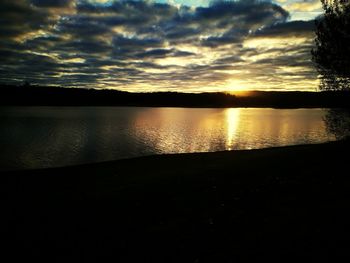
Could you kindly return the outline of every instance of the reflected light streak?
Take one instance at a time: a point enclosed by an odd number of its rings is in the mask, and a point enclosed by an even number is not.
[[[240,109],[238,108],[230,108],[226,110],[225,115],[226,115],[227,129],[226,146],[228,150],[232,150],[234,142],[237,137],[237,133],[240,119]]]

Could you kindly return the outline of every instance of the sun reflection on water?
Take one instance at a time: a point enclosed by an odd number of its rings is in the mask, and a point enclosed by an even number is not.
[[[227,125],[226,147],[228,150],[232,150],[235,140],[237,137],[238,128],[240,119],[240,108],[229,108],[228,110],[227,108],[225,112]]]
[[[323,142],[336,139],[327,133],[324,121],[325,111],[321,109],[286,109],[252,108],[144,108],[120,107],[52,108],[43,107],[35,108],[26,107],[18,109],[13,107],[0,111],[0,119],[6,129],[0,129],[0,144],[4,145],[0,160],[0,167],[14,168],[39,168],[68,165],[135,157],[155,154],[201,152],[263,148],[287,145]]]

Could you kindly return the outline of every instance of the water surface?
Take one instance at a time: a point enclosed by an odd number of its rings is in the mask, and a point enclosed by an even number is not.
[[[334,136],[328,134],[323,120],[326,113],[321,109],[280,109],[258,108],[229,108],[225,109],[167,108],[117,107],[2,107],[0,111],[0,143],[1,151],[0,170],[54,167],[134,157],[154,154],[196,152],[205,152],[240,149],[250,149],[310,143],[316,143],[334,140]]]

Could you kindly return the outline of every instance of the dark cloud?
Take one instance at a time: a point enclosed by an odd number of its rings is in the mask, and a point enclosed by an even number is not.
[[[284,50],[282,51],[286,53],[282,56],[280,56],[272,58],[265,58],[260,60],[254,63],[256,64],[268,66],[268,65],[272,65],[275,67],[311,67],[312,62],[311,61],[311,54],[309,57],[309,52],[307,53],[301,52],[297,54],[288,50]]]
[[[175,39],[182,39],[199,35],[201,32],[200,28],[194,28],[178,27],[174,27],[171,29],[167,29],[167,31],[165,34],[165,38],[170,40]]]
[[[157,58],[163,58],[172,53],[172,50],[166,49],[154,49],[152,50],[136,54],[136,57],[139,58],[150,58],[148,57]]]
[[[222,45],[237,43],[241,43],[242,42],[242,38],[246,35],[222,35],[224,36],[216,37],[209,37],[201,41],[202,45],[212,47],[216,47]]]
[[[159,38],[150,38],[124,37],[120,35],[118,35],[113,37],[113,45],[118,48],[119,47],[138,48],[142,48],[153,47],[162,46],[164,42],[164,40]]]
[[[289,16],[288,12],[279,6],[268,2],[250,1],[238,1],[232,2],[227,1],[223,2],[218,2],[208,7],[199,7],[194,10],[189,9],[185,9],[180,12],[172,19],[161,25],[163,30],[170,41],[179,42],[178,39],[187,38],[192,42],[202,35],[207,35],[206,39],[198,42],[208,46],[218,46],[221,44],[236,43],[243,40],[251,31],[255,31],[262,26],[271,25],[278,22],[285,22]]]
[[[73,4],[76,1],[70,0],[31,0],[31,2],[34,6],[39,7],[56,7],[54,8],[61,7],[67,7]]]
[[[78,15],[65,16],[64,18],[59,20],[56,27],[56,33],[71,34],[78,37],[83,38],[90,38],[97,35],[101,35],[106,34],[111,32],[111,28],[107,25],[101,22],[97,19],[92,18],[88,16],[78,14]]]
[[[95,55],[99,56],[103,54],[104,53],[108,54],[107,53],[111,52],[112,48],[112,46],[102,41],[98,41],[91,39],[85,39],[81,40],[69,41],[64,41],[64,42],[52,48],[53,51],[57,51],[62,57],[66,56],[70,58],[71,54],[77,54],[87,56]]]
[[[312,19],[311,21],[293,21],[284,23],[280,23],[269,26],[257,31],[254,35],[258,37],[279,37],[283,36],[287,37],[296,36],[306,36],[312,34],[314,34],[315,30],[315,23]]]
[[[136,54],[135,57],[138,58],[142,59],[147,58],[163,58],[171,56],[172,57],[186,57],[195,55],[195,53],[183,51],[181,51],[173,49],[153,49],[151,50],[139,53]]]
[[[164,21],[164,19],[170,19],[177,14],[178,10],[176,7],[167,4],[151,3],[147,1],[115,1],[108,5],[96,5],[90,2],[86,1],[79,1],[77,5],[77,12],[80,14],[93,15],[98,14],[101,16],[95,19],[97,19],[104,22],[105,24],[114,25],[137,26],[144,25],[153,25]]]
[[[242,18],[248,18],[247,20],[253,23],[267,19],[279,19],[284,21],[289,15],[289,13],[281,7],[277,5],[270,2],[250,1],[236,1],[235,2],[225,1],[214,2],[210,7],[206,8],[200,7],[196,9],[196,16],[201,20],[210,20],[215,21],[225,19],[231,20],[236,17],[242,15],[241,19]]]
[[[113,57],[122,60],[129,60],[133,58],[139,58],[139,59],[152,56],[156,57],[161,55],[163,57],[166,55],[171,53],[164,49],[158,49],[150,50],[146,51],[146,49],[153,48],[159,48],[164,46],[164,40],[160,38],[150,38],[124,37],[120,35],[115,35],[112,40],[113,50]]]
[[[0,39],[9,39],[17,37],[40,29],[47,26],[51,22],[48,14],[39,10],[35,10],[32,6],[30,6],[26,0],[2,0],[0,3]]]

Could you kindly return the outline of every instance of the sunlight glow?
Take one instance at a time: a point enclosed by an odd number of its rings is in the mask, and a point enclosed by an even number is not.
[[[241,80],[234,77],[233,78],[227,81],[226,90],[231,93],[233,93],[239,91],[246,91],[254,89],[254,87],[248,87],[245,82]]]
[[[295,46],[300,45],[308,41],[310,39],[303,37],[295,37],[291,38],[285,37],[275,37],[273,38],[261,37],[259,38],[249,39],[244,42],[244,47],[249,48],[257,49],[266,50],[270,49],[272,47],[275,49],[280,48],[284,48],[290,46]]]
[[[162,58],[156,59],[153,61],[159,65],[164,66],[185,66],[191,64],[191,60],[186,58],[178,57],[165,57],[167,58]]]
[[[83,58],[71,58],[69,59],[61,59],[61,62],[66,63],[85,63],[86,60]]]

